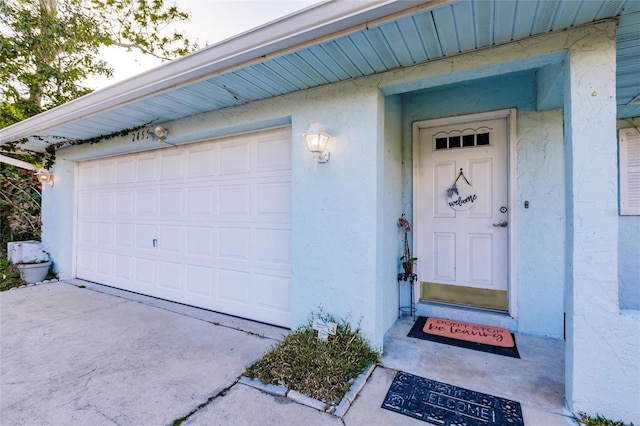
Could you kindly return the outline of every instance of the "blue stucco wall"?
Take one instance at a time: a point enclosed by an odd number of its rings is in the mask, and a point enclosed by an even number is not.
[[[511,252],[517,256],[517,317],[510,322],[505,319],[505,325],[519,332],[541,336],[562,337],[564,324],[564,227],[565,204],[562,110],[536,112],[536,76],[534,71],[526,71],[489,79],[403,95],[404,147],[410,150],[412,145],[411,124],[415,121],[511,108],[517,108],[517,179],[517,211],[513,213],[517,222],[517,240]],[[411,188],[411,165],[405,165],[405,187]],[[421,305],[418,312],[427,313],[426,307]],[[524,201],[529,201],[529,209],[524,209]]]

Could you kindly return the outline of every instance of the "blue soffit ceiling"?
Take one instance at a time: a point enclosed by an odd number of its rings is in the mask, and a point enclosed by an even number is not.
[[[431,9],[400,17],[373,27],[362,29],[331,39],[326,39],[286,53],[221,73],[72,122],[41,131],[36,135],[52,142],[61,139],[84,139],[106,134],[152,122],[164,122],[341,81],[409,66],[533,36],[611,18],[618,18],[617,43],[617,118],[640,117],[640,103],[632,103],[640,94],[640,0],[457,0]],[[36,138],[30,138],[29,148],[40,150],[47,145]]]

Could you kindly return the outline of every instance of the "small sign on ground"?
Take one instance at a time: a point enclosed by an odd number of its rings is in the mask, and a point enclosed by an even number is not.
[[[312,325],[312,329],[317,330],[318,334],[318,339],[327,342],[329,335],[336,335],[337,325],[335,322],[331,322],[326,319],[316,318]]]

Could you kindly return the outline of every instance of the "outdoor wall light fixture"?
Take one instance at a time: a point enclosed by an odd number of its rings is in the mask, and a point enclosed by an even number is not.
[[[156,126],[153,132],[154,134],[157,138],[159,142],[164,142],[165,138],[166,139],[169,132],[167,129],[162,126]]]
[[[328,141],[332,137],[326,133],[324,127],[318,123],[312,123],[307,132],[303,135],[307,144],[308,150],[313,153],[318,163],[324,163],[328,162],[331,153],[326,149]]]
[[[45,183],[49,185],[49,186],[53,186],[53,178],[54,178],[53,174],[48,171],[45,169],[40,169],[36,171],[36,176],[41,183],[45,184]]]

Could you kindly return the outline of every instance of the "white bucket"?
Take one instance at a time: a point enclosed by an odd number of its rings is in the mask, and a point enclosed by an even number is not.
[[[48,272],[51,265],[50,261],[42,263],[35,263],[17,264],[22,279],[28,284],[30,284],[43,281],[46,277]]]

